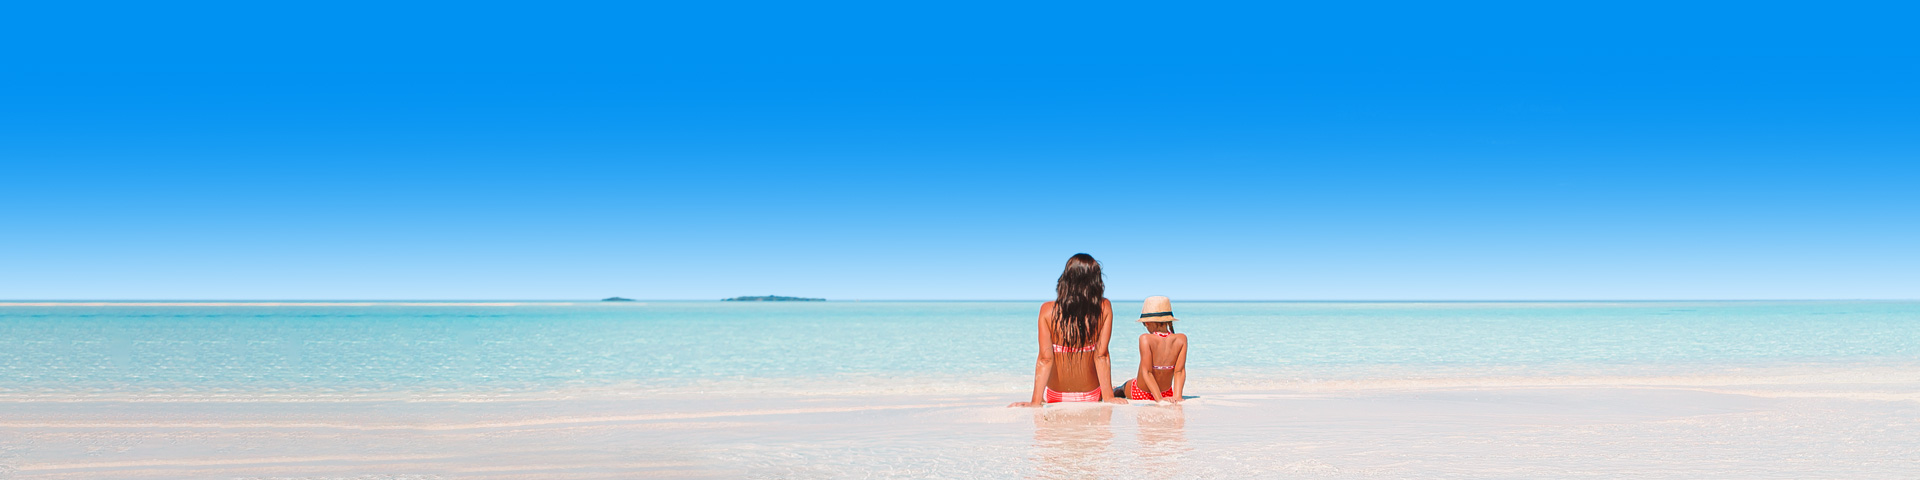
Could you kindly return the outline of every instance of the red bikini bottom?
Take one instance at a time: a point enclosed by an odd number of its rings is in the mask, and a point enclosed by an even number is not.
[[[1095,390],[1083,392],[1062,392],[1054,391],[1049,387],[1044,390],[1046,404],[1047,403],[1078,402],[1101,402],[1101,390]]]
[[[1148,392],[1141,389],[1137,386],[1137,380],[1128,380],[1127,385],[1127,398],[1130,400],[1154,400]],[[1163,399],[1173,398],[1173,391],[1169,389],[1164,391],[1161,396]]]

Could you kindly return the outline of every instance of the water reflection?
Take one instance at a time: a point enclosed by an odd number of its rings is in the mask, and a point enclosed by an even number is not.
[[[1182,405],[1143,406],[1137,410],[1136,417],[1138,424],[1139,460],[1147,475],[1154,478],[1180,476],[1179,464],[1189,448],[1184,434],[1186,420]]]
[[[1061,405],[1037,409],[1034,415],[1035,429],[1035,452],[1036,478],[1091,478],[1103,476],[1105,458],[1113,437],[1111,424],[1114,408],[1106,405]]]

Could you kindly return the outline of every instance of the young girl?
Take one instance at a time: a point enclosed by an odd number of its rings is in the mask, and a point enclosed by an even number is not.
[[[1114,391],[1115,395],[1134,400],[1168,401],[1177,403],[1181,401],[1184,390],[1187,336],[1173,332],[1173,323],[1178,319],[1172,315],[1170,300],[1163,296],[1153,296],[1145,300],[1139,321],[1149,331],[1139,337],[1140,361],[1136,377]]]
[[[1037,322],[1038,350],[1031,401],[1013,403],[1013,407],[1040,407],[1047,403],[1070,402],[1105,402],[1125,404],[1126,400],[1114,396],[1111,390],[1108,342],[1111,333],[1112,313],[1110,303],[1103,297],[1104,285],[1099,263],[1085,253],[1072,256],[1056,285],[1056,300],[1042,304]]]

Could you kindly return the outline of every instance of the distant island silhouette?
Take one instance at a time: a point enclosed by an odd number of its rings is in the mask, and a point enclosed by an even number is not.
[[[607,302],[631,302],[636,300],[615,296],[617,297],[612,297],[606,298],[600,301]]]
[[[813,298],[791,297],[767,295],[769,296],[744,296],[724,299],[721,301],[814,301],[825,301],[825,298]]]

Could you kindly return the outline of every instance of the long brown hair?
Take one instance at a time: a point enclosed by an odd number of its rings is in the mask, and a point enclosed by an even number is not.
[[[1097,341],[1099,324],[1103,313],[1101,303],[1104,292],[1104,283],[1100,265],[1090,254],[1080,253],[1070,258],[1057,282],[1056,291],[1057,296],[1053,307],[1055,342],[1063,346],[1082,347]]]

